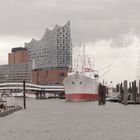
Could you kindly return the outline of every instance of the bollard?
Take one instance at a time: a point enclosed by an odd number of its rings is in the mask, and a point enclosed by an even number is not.
[[[140,79],[139,81],[139,101],[138,101],[140,105]]]
[[[125,80],[124,83],[124,100],[123,101],[124,105],[127,105],[128,103],[128,93],[127,84],[127,80]]]
[[[116,92],[120,92],[120,85],[118,83],[116,86]]]
[[[134,95],[132,95],[134,102],[134,104],[136,104],[136,100],[137,90],[136,82],[135,80],[132,84],[132,94]]]
[[[134,82],[132,82],[132,99],[134,102]]]
[[[131,82],[129,82],[128,95],[129,93],[128,98],[128,100],[132,100],[132,91]]]
[[[122,104],[124,97],[123,99],[124,95],[124,90],[122,84],[122,83],[121,81],[120,88],[120,94],[121,96],[120,101]]]

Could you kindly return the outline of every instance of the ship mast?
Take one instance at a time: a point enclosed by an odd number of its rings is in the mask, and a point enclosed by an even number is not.
[[[83,63],[82,70],[84,73],[85,69],[86,62],[85,57],[85,45],[83,45]]]

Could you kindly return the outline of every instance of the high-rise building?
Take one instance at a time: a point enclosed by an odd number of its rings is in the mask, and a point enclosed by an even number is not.
[[[16,48],[12,48],[12,52],[8,54],[8,63],[10,64],[14,64],[27,63],[28,61],[28,53],[26,48],[18,47]]]
[[[8,64],[6,65],[0,65],[0,83],[3,82],[23,82],[23,80],[26,80],[26,82],[31,82],[31,78],[32,74],[31,71],[32,73],[31,65],[28,60],[28,52],[26,48],[18,47],[14,48],[13,47],[11,53],[8,54]]]
[[[71,67],[72,63],[72,45],[71,38],[70,21],[67,22],[67,23],[61,26],[57,25],[56,25],[54,29],[49,29],[47,28],[45,33],[41,39],[39,40],[32,39],[31,42],[27,43],[25,43],[25,48],[27,48],[29,57],[29,60],[32,65],[32,83],[39,84],[47,84],[62,83],[64,78],[67,76],[68,69]]]
[[[45,33],[43,37],[39,40],[32,39],[31,42],[27,43],[25,43],[25,48],[27,48],[29,54],[29,58],[31,62],[33,67],[31,68],[36,69],[48,69],[46,70],[53,69],[65,69],[71,67],[72,61],[72,51],[71,34],[70,25],[70,21],[69,21],[64,25],[62,26],[56,25],[54,29],[49,29],[47,28]]]

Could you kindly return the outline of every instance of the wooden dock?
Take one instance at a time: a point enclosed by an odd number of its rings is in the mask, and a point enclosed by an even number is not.
[[[11,106],[7,107],[5,110],[1,110],[0,113],[0,117],[3,117],[13,113],[17,111],[22,109],[22,107],[20,106]]]
[[[121,103],[125,105],[130,104],[140,104],[140,79],[137,84],[136,80],[132,81],[134,82],[129,82],[129,85],[127,80],[123,80],[125,81],[120,84],[116,85],[116,91],[120,93],[119,99],[119,103]]]

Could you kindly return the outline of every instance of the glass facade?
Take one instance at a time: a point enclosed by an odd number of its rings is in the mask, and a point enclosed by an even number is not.
[[[61,26],[57,25],[56,25],[54,29],[51,29],[51,30],[47,28],[45,33],[43,37],[39,40],[32,39],[31,42],[27,43],[25,43],[25,48],[27,48],[30,61],[32,65],[32,69],[60,69],[67,68],[71,67],[72,63],[72,52],[71,33],[70,26],[70,22],[69,20],[66,24]]]

